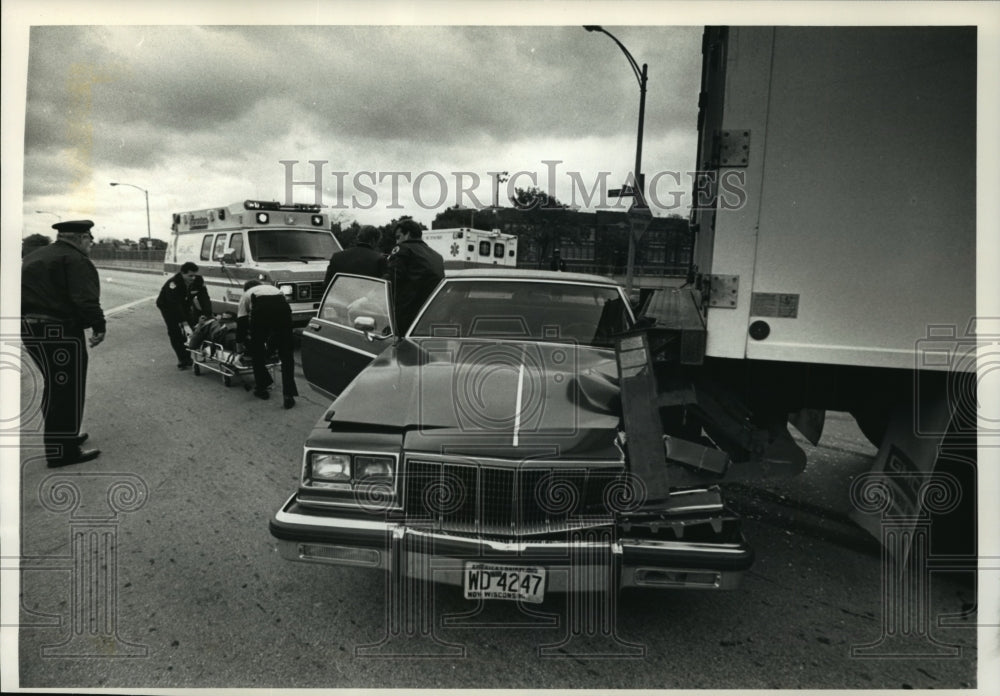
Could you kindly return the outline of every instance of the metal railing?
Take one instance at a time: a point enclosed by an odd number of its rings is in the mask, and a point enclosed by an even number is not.
[[[625,275],[627,267],[623,264],[604,264],[582,261],[565,260],[566,271],[609,276]],[[636,265],[633,270],[636,276],[659,277],[685,277],[688,272],[688,266],[676,264],[672,265],[655,264],[651,265]],[[550,261],[539,262],[525,261],[518,261],[518,267],[529,269],[550,270]]]
[[[90,258],[97,265],[108,267],[148,269],[162,270],[165,256],[165,250],[147,249],[148,250],[103,248],[99,246],[92,246],[90,252]]]

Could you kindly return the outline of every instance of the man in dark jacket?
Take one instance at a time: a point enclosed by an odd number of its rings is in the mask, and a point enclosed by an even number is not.
[[[391,282],[391,294],[394,311],[396,335],[403,335],[409,328],[423,304],[444,277],[443,258],[422,240],[422,230],[416,222],[409,218],[402,218],[394,229],[397,244],[389,255],[385,278]]]
[[[386,257],[374,248],[377,243],[379,234],[378,229],[372,226],[363,226],[356,237],[356,246],[333,254],[330,259],[323,287],[328,287],[333,277],[338,273],[349,273],[379,278],[384,276],[386,269]]]
[[[44,384],[41,407],[44,418],[44,443],[48,467],[59,467],[89,461],[100,455],[100,449],[83,450],[80,446],[89,436],[80,432],[85,399],[88,358],[84,329],[92,329],[89,345],[93,349],[105,339],[106,323],[100,303],[100,281],[96,268],[87,256],[93,240],[91,229],[94,223],[89,220],[60,222],[52,226],[57,232],[56,242],[29,253],[23,260],[21,287],[22,341],[27,351],[40,370]]]
[[[185,369],[193,364],[184,342],[193,331],[192,326],[201,317],[211,318],[212,314],[211,303],[202,276],[197,274],[198,266],[192,262],[186,262],[181,267],[180,272],[171,277],[162,287],[156,302],[165,323],[171,345],[178,359],[177,369]]]

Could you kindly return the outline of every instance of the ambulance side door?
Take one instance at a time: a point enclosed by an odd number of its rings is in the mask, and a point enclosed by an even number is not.
[[[315,317],[311,318],[302,333],[301,360],[305,377],[312,388],[330,398],[334,398],[376,357],[390,344],[394,332],[390,316],[388,282],[382,279],[350,274],[337,274],[332,280]],[[365,331],[366,320],[372,320],[374,324],[370,331]]]

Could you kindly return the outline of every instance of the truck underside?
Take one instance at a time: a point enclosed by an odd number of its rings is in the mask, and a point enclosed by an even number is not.
[[[975,374],[852,366],[704,357],[704,333],[697,312],[689,311],[697,303],[694,294],[685,289],[667,290],[646,327],[618,342],[623,419],[632,474],[642,478],[651,507],[679,488],[792,477],[802,473],[807,464],[806,453],[789,431],[790,424],[815,446],[821,438],[826,410],[851,413],[863,434],[880,450],[869,473],[851,494],[854,521],[878,538],[886,523],[895,519],[926,520],[933,528],[934,552],[974,557],[976,552],[976,509],[975,408]]]

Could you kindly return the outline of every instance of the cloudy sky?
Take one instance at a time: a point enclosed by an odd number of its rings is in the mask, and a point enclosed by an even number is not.
[[[687,3],[652,0],[633,2],[327,2],[232,0],[80,4],[56,0],[4,1],[4,239],[50,232],[56,217],[95,219],[97,237],[138,238],[146,233],[143,191],[109,183],[117,180],[148,191],[152,236],[166,238],[172,212],[225,205],[244,199],[286,200],[286,160],[298,161],[290,176],[296,181],[315,181],[313,161],[324,161],[322,201],[337,219],[380,224],[406,213],[429,225],[436,212],[450,205],[490,205],[494,194],[489,172],[522,173],[501,188],[538,184],[568,203],[589,208],[573,177],[587,189],[621,186],[634,165],[639,88],[625,56],[607,35],[585,32],[581,24],[602,24],[650,69],[642,161],[647,180],[662,171],[656,214],[687,214],[688,172],[694,168],[701,30],[705,23],[939,23],[944,17],[940,5],[820,3]],[[314,202],[314,187],[294,186],[295,202]]]
[[[606,171],[606,187],[619,187],[634,166],[639,87],[625,56],[608,36],[575,26],[38,26],[30,30],[24,141],[24,234],[47,230],[57,216],[94,218],[97,238],[145,236],[144,194],[135,188],[108,186],[113,180],[148,189],[153,236],[165,238],[171,212],[223,205],[244,199],[286,200],[286,160],[297,161],[290,176],[297,181],[315,181],[314,160],[323,160],[323,200],[340,219],[381,224],[406,213],[429,225],[435,213],[449,205],[489,205],[494,194],[489,171],[523,172],[510,185],[552,187],[562,201],[588,207],[580,189],[572,190],[574,172],[589,191]],[[643,147],[643,171],[687,172],[693,168],[700,69],[701,27],[607,26],[640,62],[650,65]],[[687,212],[676,196],[691,189],[688,179],[669,177],[662,186],[663,214]],[[295,202],[314,202],[315,187],[295,185]]]

